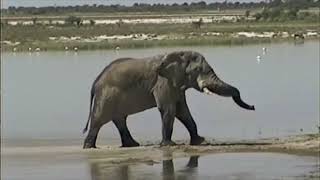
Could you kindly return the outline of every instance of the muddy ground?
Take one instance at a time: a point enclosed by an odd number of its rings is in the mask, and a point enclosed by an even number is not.
[[[255,140],[227,141],[221,141],[207,138],[206,142],[199,146],[192,146],[188,145],[188,141],[177,141],[178,145],[174,146],[160,147],[158,142],[144,142],[141,147],[127,148],[121,148],[117,145],[110,145],[102,146],[98,149],[82,149],[81,145],[75,146],[66,145],[60,146],[20,146],[6,147],[2,146],[1,157],[2,164],[4,168],[4,177],[11,178],[26,177],[38,179],[42,177],[41,174],[45,173],[48,177],[57,176],[66,177],[70,176],[74,178],[77,177],[86,179],[83,174],[87,175],[91,176],[91,179],[105,179],[105,177],[113,177],[117,179],[127,174],[127,178],[129,172],[128,167],[140,168],[140,170],[135,172],[133,179],[143,177],[150,177],[143,173],[148,172],[150,176],[155,176],[155,172],[151,173],[152,170],[161,172],[160,168],[171,167],[169,170],[173,172],[173,160],[179,162],[184,159],[189,159],[187,167],[192,166],[187,172],[191,172],[193,166],[198,168],[198,158],[204,156],[204,159],[210,159],[210,155],[221,155],[227,157],[241,157],[245,159],[248,157],[249,162],[257,162],[257,160],[252,161],[252,156],[265,157],[265,159],[258,158],[258,161],[268,161],[272,160],[271,165],[265,166],[270,169],[264,173],[270,173],[268,176],[275,172],[269,171],[275,166],[290,168],[291,166],[295,166],[294,160],[300,158],[293,156],[292,160],[286,162],[286,158],[282,162],[281,158],[288,157],[284,154],[290,154],[315,159],[319,158],[320,152],[320,134],[308,134],[279,138],[272,138]],[[296,179],[316,179],[320,178],[319,159],[308,165],[316,167],[311,167],[312,171],[306,172]],[[55,172],[50,169],[51,165],[62,170],[60,174],[51,174]],[[217,161],[208,161],[208,164],[202,161],[202,168],[208,165],[210,170],[210,162],[217,164]],[[89,167],[90,171],[86,173],[79,170],[84,166]],[[70,169],[77,169],[81,174],[70,174]],[[168,169],[163,169],[164,174],[159,177],[166,179]],[[184,173],[177,171],[182,175],[188,177],[188,173]],[[259,173],[251,172],[255,175],[259,175]],[[304,166],[297,170],[303,170]],[[279,169],[278,172],[285,173]],[[236,165],[242,168],[241,164]],[[237,160],[235,163],[241,163]],[[68,169],[60,168],[60,166]],[[292,168],[291,171],[296,172]],[[280,164],[273,164],[278,162]],[[200,175],[198,178],[202,179]]]
[[[165,151],[170,151],[174,157],[196,155],[200,155],[213,153],[236,152],[280,152],[292,154],[318,156],[320,152],[320,133],[315,134],[310,134],[291,136],[279,138],[270,138],[254,140],[223,141],[206,138],[205,142],[198,146],[193,146],[189,145],[187,140],[176,141],[177,145],[175,146],[169,146],[161,147],[158,142],[142,142],[140,147],[122,148],[116,145],[105,145],[95,149],[82,149],[81,145],[77,146],[65,146],[53,147],[49,146],[41,147],[34,146],[30,147],[2,147],[2,155],[26,155],[36,153],[39,155],[53,152],[58,153],[74,153],[85,154],[93,160],[100,159],[103,155],[103,159],[111,162],[115,161],[127,161],[131,162],[143,160],[148,161],[155,161],[160,159],[164,156],[161,154]]]

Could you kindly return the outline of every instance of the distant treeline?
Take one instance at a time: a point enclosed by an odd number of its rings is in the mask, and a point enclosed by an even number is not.
[[[228,2],[227,0],[224,2],[206,3],[205,1],[188,3],[187,2],[180,4],[175,3],[173,4],[154,4],[136,3],[132,6],[114,5],[99,5],[95,4],[91,5],[63,6],[34,7],[10,7],[6,9],[1,9],[2,15],[41,15],[50,14],[73,13],[77,13],[100,12],[104,13],[121,12],[168,12],[183,11],[188,12],[198,10],[215,10],[236,9],[245,9],[268,8],[276,8],[274,7],[285,9],[304,9],[312,7],[320,7],[320,0],[270,0],[258,2]]]

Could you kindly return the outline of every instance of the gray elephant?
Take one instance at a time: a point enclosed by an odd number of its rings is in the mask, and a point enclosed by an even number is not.
[[[84,132],[86,132],[90,121],[90,126],[88,134],[84,142],[83,148],[95,148],[97,136],[100,129],[103,125],[111,121],[115,124],[120,134],[123,147],[131,147],[140,145],[132,137],[127,127],[126,119],[128,115],[134,114],[156,106],[160,112],[162,120],[162,138],[161,145],[172,145],[176,144],[171,140],[174,119],[178,118],[187,129],[191,138],[190,145],[200,145],[205,139],[198,135],[196,124],[189,110],[186,100],[185,91],[190,88],[209,94],[215,93],[219,95],[233,98],[234,102],[243,108],[250,110],[255,110],[254,106],[250,106],[241,100],[240,93],[238,89],[220,80],[205,59],[200,53],[192,51],[180,51],[141,59],[127,58],[118,59],[109,64],[98,76],[92,85],[89,117]]]

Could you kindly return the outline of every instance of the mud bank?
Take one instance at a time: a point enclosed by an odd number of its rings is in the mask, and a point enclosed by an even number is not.
[[[103,146],[98,149],[89,149],[83,150],[80,146],[56,146],[6,147],[2,149],[2,155],[1,159],[2,171],[1,177],[8,179],[104,179],[171,179],[275,179],[281,179],[285,178],[294,179],[317,179],[320,177],[319,164],[319,150],[320,134],[310,134],[280,138],[275,138],[246,141],[219,141],[211,139],[202,145],[198,146],[185,145],[186,141],[180,141],[178,146],[164,147],[159,147],[158,142],[146,143],[142,146],[133,148],[120,148],[117,146]]]
[[[103,145],[96,149],[82,149],[81,145],[77,146],[46,146],[40,147],[36,146],[30,147],[9,147],[7,148],[2,146],[2,155],[9,156],[14,155],[46,155],[51,153],[60,154],[67,154],[69,153],[87,155],[93,159],[99,159],[110,160],[110,162],[117,161],[135,161],[139,159],[142,159],[146,161],[150,161],[159,160],[164,157],[162,152],[167,151],[172,152],[175,157],[195,155],[200,155],[214,153],[239,152],[276,152],[314,156],[318,156],[320,152],[320,134],[311,134],[292,136],[277,138],[271,138],[255,140],[224,141],[223,141],[206,138],[206,142],[198,146],[193,146],[189,145],[187,140],[176,141],[178,145],[161,147],[158,142],[145,142],[139,147],[125,148],[121,148],[117,145]],[[135,156],[135,160],[131,158]]]

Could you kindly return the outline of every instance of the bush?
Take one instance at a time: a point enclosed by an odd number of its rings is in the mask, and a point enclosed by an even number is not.
[[[73,25],[77,25],[78,26],[82,25],[82,19],[79,17],[74,16],[70,16],[65,19],[65,24]]]
[[[257,13],[253,16],[255,17],[257,21],[265,21],[269,22],[274,21],[282,21],[280,22],[291,20],[303,20],[308,19],[308,21],[314,20],[315,22],[319,16],[315,14],[312,14],[308,12],[303,12],[299,13],[299,9],[298,8],[294,8],[286,9],[282,7],[275,7],[273,8],[268,8],[264,9],[261,13]]]
[[[33,25],[36,25],[37,23],[37,19],[38,21],[37,17],[33,17],[32,19]]]
[[[281,9],[279,8],[274,8],[269,11],[269,15],[272,21],[273,20],[277,18],[281,15]]]
[[[253,15],[257,21],[261,19],[262,19],[262,14],[261,13],[257,13]]]
[[[299,10],[296,8],[291,8],[293,9],[289,9],[288,13],[288,17],[295,18],[297,17],[297,14]]]
[[[95,25],[96,22],[94,20],[90,20],[90,25],[93,25],[91,26]]]
[[[245,12],[245,16],[247,19],[250,15],[250,10],[246,10]]]

